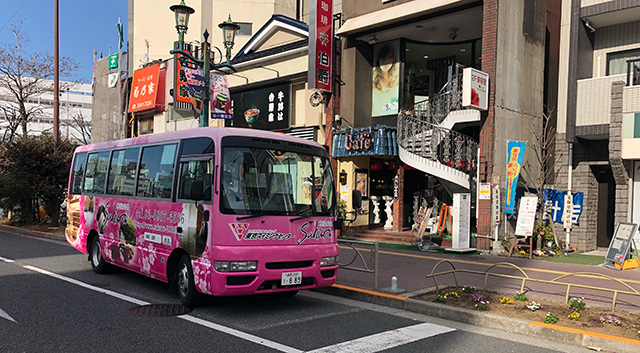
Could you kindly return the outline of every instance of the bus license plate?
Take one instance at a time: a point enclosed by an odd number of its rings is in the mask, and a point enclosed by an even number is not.
[[[296,272],[288,272],[282,273],[281,282],[281,286],[297,285],[301,284],[302,277],[302,273],[303,272],[300,271]]]

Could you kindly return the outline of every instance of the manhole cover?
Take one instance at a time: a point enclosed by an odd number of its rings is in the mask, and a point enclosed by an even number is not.
[[[176,316],[186,314],[192,311],[192,309],[179,304],[149,304],[151,305],[146,305],[134,307],[129,309],[128,312],[133,315],[145,317],[157,317]]]

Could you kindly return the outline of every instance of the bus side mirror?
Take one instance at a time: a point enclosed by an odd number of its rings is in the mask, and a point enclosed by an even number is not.
[[[362,195],[361,191],[356,189],[357,190],[353,190],[352,195],[352,206],[354,210],[358,210],[362,208]]]
[[[202,180],[193,180],[190,187],[190,199],[197,201],[201,201],[203,198],[203,194],[204,184]]]

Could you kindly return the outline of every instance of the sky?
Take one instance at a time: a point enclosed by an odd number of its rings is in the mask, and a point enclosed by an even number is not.
[[[73,80],[91,84],[93,65],[93,52],[96,51],[99,59],[101,53],[106,57],[109,53],[109,45],[112,53],[116,53],[118,45],[118,33],[115,26],[119,18],[124,27],[123,32],[125,43],[123,48],[126,52],[127,28],[127,18],[128,0],[59,0],[59,56],[74,58],[80,66],[73,77],[61,77],[61,80]],[[24,51],[29,53],[47,52],[53,55],[54,47],[54,26],[55,0],[0,0],[0,45],[16,42],[9,28],[13,25],[19,25],[22,20],[22,34],[30,40]]]

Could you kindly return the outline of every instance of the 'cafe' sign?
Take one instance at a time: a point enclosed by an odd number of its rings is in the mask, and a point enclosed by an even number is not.
[[[371,132],[367,131],[358,132],[348,133],[345,140],[345,149],[348,151],[367,151],[371,150],[372,146],[372,139]]]

